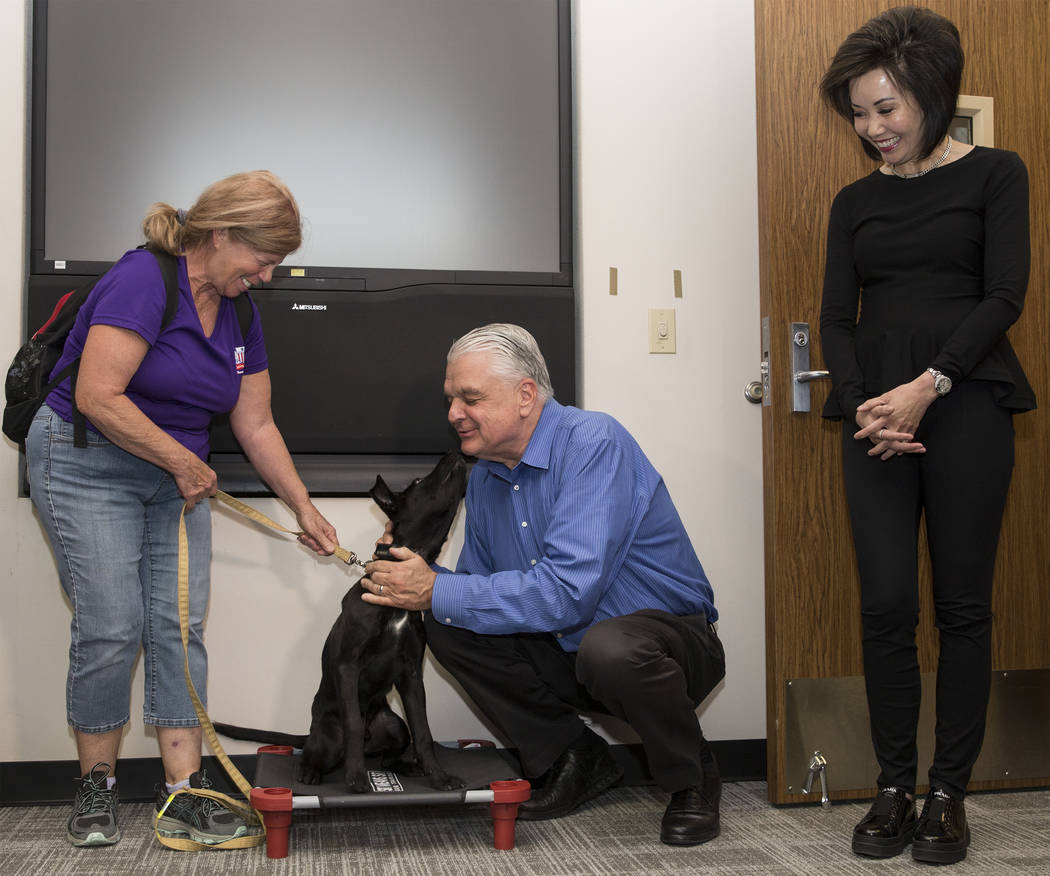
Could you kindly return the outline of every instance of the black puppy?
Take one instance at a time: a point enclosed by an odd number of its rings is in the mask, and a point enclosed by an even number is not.
[[[446,791],[464,786],[461,780],[446,773],[437,763],[427,718],[422,672],[426,638],[421,613],[370,604],[362,600],[356,583],[343,598],[341,611],[323,647],[321,680],[313,701],[311,727],[303,748],[299,781],[317,785],[324,775],[343,765],[346,787],[361,793],[370,790],[364,762],[367,755],[382,755],[384,766],[406,774],[427,775],[432,786]],[[460,452],[448,452],[428,476],[415,480],[400,493],[393,493],[380,476],[369,493],[393,524],[393,545],[408,547],[432,563],[447,536],[466,486],[467,466]],[[251,731],[215,723],[216,730],[234,738],[297,744],[303,737]],[[386,697],[392,686],[398,690],[411,733],[389,706]]]

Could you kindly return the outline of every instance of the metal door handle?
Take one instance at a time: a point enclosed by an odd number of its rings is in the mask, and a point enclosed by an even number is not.
[[[809,383],[814,380],[831,378],[829,371],[809,371],[810,359],[809,351],[810,341],[810,328],[807,322],[793,322],[791,326],[791,331],[793,412],[808,412],[811,408]]]

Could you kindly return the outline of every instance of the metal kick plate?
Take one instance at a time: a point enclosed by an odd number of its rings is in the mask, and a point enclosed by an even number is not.
[[[801,794],[814,752],[819,750],[827,760],[827,780],[831,792],[875,789],[879,772],[872,749],[863,676],[795,679],[786,682],[784,782],[789,794]],[[984,744],[971,778],[975,781],[992,781],[1013,778],[1044,778],[1050,775],[1050,745],[1047,738],[1050,725],[1050,669],[993,671]],[[922,696],[918,733],[919,764],[918,783],[923,785],[933,756],[935,719],[934,708],[936,678],[932,672],[922,675]]]

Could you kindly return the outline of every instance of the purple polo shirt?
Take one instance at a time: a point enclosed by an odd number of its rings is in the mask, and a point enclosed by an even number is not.
[[[80,310],[54,374],[82,352],[90,325],[103,324],[133,330],[151,345],[140,366],[127,386],[126,395],[160,428],[204,460],[209,451],[208,429],[213,415],[230,411],[238,400],[242,375],[264,371],[269,366],[257,308],[246,339],[242,339],[234,302],[223,297],[212,336],[205,337],[190,290],[184,257],[178,260],[179,305],[172,322],[159,333],[165,305],[165,289],[160,269],[153,255],[142,249],[127,252],[99,281]],[[72,406],[68,379],[48,395],[47,404],[64,420],[72,421]],[[97,432],[89,421],[88,428]]]

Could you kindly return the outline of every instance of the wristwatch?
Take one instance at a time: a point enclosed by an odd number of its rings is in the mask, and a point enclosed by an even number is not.
[[[950,378],[941,372],[931,367],[926,370],[932,375],[934,382],[934,389],[938,396],[942,397],[947,395],[952,390],[952,382]]]

